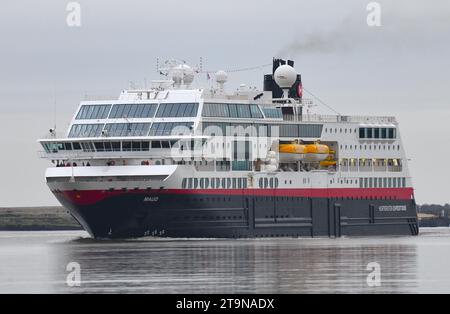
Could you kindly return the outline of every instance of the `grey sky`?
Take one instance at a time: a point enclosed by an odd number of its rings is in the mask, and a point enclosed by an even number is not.
[[[382,9],[382,27],[372,29],[366,25],[366,6],[369,1],[354,0],[334,1],[265,0],[217,1],[210,0],[116,1],[97,0],[79,1],[82,9],[82,27],[69,29],[66,24],[66,0],[16,0],[3,2],[0,12],[0,140],[2,147],[0,158],[0,206],[44,205],[57,203],[46,187],[43,176],[47,162],[38,158],[36,141],[53,125],[54,94],[57,100],[57,125],[59,131],[64,131],[79,102],[85,94],[115,96],[132,80],[139,84],[146,80],[156,79],[156,58],[180,58],[197,65],[200,56],[207,60],[206,69],[231,69],[269,63],[274,56],[295,58],[297,70],[303,75],[304,86],[343,114],[361,114],[396,115],[401,124],[401,131],[408,155],[418,202],[450,203],[448,188],[449,168],[446,162],[450,152],[450,98],[448,94],[450,62],[450,2],[446,0],[422,1],[379,1]],[[262,87],[262,75],[269,69],[231,74],[228,88],[235,88],[240,82]]]

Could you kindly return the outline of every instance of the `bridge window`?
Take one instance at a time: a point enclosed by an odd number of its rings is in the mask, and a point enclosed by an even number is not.
[[[186,135],[191,133],[192,125],[193,127],[193,122],[164,122],[160,123],[153,123],[153,124],[150,130],[150,136],[158,136],[179,135]]]
[[[283,117],[282,112],[280,108],[262,107],[263,112],[266,118],[269,119],[282,119]]]
[[[113,137],[134,136],[146,136],[148,133],[150,127],[150,123],[115,123],[111,124],[107,124],[105,129],[107,136]]]
[[[156,114],[156,117],[195,117],[197,116],[198,108],[198,103],[170,103],[168,104],[160,104],[160,105]]]
[[[104,126],[104,124],[76,124],[72,125],[71,130],[68,137],[99,137]]]
[[[203,108],[202,117],[218,117],[241,118],[257,118],[261,119],[263,116],[258,106],[259,105],[239,104],[225,104],[209,103],[205,103]]]
[[[253,118],[262,119],[263,117],[263,116],[258,106],[259,105],[250,105],[251,117]]]
[[[76,117],[77,120],[92,119],[106,119],[108,116],[109,112],[111,108],[111,105],[82,105]]]
[[[157,105],[155,104],[117,104],[112,106],[113,107],[109,116],[110,119],[125,118],[149,118],[153,117],[156,111]]]

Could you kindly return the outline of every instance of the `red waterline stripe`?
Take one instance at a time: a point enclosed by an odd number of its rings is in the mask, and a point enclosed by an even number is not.
[[[274,197],[272,196],[285,197],[299,197],[322,198],[359,198],[363,199],[368,198],[382,199],[389,198],[400,200],[410,200],[413,196],[413,188],[314,188],[308,189],[163,189],[141,190],[93,190],[71,191],[65,191],[53,192],[58,197],[62,197],[72,203],[79,205],[90,205],[110,197],[126,194],[141,194],[152,195],[156,194],[195,195],[226,195],[259,196]]]

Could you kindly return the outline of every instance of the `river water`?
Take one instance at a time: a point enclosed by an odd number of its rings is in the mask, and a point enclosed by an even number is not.
[[[419,237],[394,237],[319,239],[296,239],[290,238],[229,240],[207,239],[172,239],[150,238],[122,241],[98,241],[90,239],[87,233],[80,231],[30,232],[0,232],[0,293],[450,293],[450,228],[422,228]],[[80,285],[71,287],[67,283],[67,277],[72,280],[80,279]],[[80,268],[79,277],[74,276],[78,264]],[[376,263],[374,268],[367,269],[368,263]],[[76,267],[67,269],[69,262]]]

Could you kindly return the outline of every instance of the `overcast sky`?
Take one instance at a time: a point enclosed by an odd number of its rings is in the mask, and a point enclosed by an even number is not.
[[[54,99],[57,103],[56,118],[58,131],[65,130],[80,101],[86,94],[114,97],[132,81],[142,85],[145,80],[158,79],[156,72],[156,58],[179,58],[196,65],[203,56],[208,70],[233,69],[269,63],[274,56],[295,58],[297,70],[302,74],[304,86],[343,114],[366,115],[397,115],[410,164],[418,203],[450,203],[449,183],[450,167],[447,163],[450,155],[450,79],[450,2],[446,0],[420,1],[381,0],[381,27],[369,27],[366,22],[368,1],[354,0],[328,1],[264,0],[217,1],[213,0],[111,1],[101,0],[77,1],[81,6],[81,27],[68,27],[66,6],[69,1],[53,0],[8,0],[2,2],[0,14],[0,139],[2,152],[0,156],[0,206],[57,205],[56,201],[44,183],[44,171],[49,162],[38,158],[36,141],[54,124]],[[261,87],[266,69],[230,74],[229,89],[241,83]],[[320,112],[329,112],[319,107]]]

